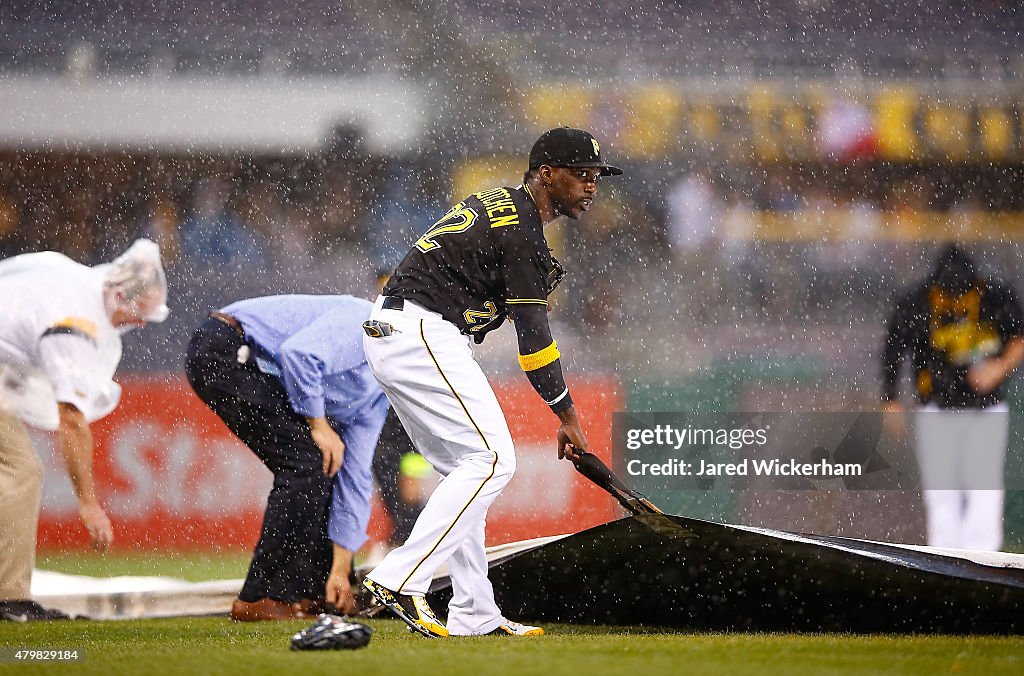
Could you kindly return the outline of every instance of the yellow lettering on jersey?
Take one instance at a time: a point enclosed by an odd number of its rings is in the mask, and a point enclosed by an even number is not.
[[[929,297],[931,307],[930,328],[930,339],[933,347],[942,352],[951,363],[962,366],[970,363],[976,358],[996,354],[1002,349],[1002,342],[997,328],[990,322],[982,320],[980,316],[981,294],[977,287],[962,295],[954,297],[946,294],[938,287],[932,287]]]
[[[473,224],[477,217],[477,213],[463,202],[450,210],[438,221],[416,242],[415,246],[424,253],[437,249],[440,245],[433,239],[439,236],[466,232]]]
[[[514,214],[506,216],[500,216],[492,219],[491,224],[491,228],[497,228],[512,225],[516,225],[519,223],[518,214]]]
[[[474,196],[482,202],[486,209],[489,201],[510,197],[508,191],[504,188],[496,188],[477,193]]]
[[[498,188],[475,194],[475,197],[480,200],[491,221],[491,227],[495,228],[519,224],[518,216],[514,202],[511,198],[511,194],[506,188]],[[512,212],[503,216],[496,215],[504,212]]]
[[[488,216],[492,216],[496,213],[500,212],[509,211],[515,212],[515,208],[513,202],[510,200],[501,200],[501,201],[490,203],[487,209]]]
[[[469,309],[464,312],[464,320],[470,325],[488,322],[495,317],[498,311],[496,305],[493,301],[487,301],[483,304],[486,310],[482,311]],[[471,331],[476,331],[483,326],[471,327]]]

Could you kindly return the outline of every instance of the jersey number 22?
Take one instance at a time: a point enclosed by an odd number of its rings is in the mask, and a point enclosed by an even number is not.
[[[430,227],[417,241],[415,245],[419,250],[425,253],[440,247],[434,238],[443,235],[462,233],[469,229],[477,218],[477,213],[462,202],[447,212],[444,216]]]

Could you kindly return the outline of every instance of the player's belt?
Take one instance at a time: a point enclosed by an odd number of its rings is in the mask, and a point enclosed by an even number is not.
[[[240,337],[245,338],[244,331],[239,321],[231,315],[216,310],[209,313],[209,317],[218,321],[226,325],[236,332]]]
[[[395,296],[385,296],[382,305],[382,309],[395,310],[402,311],[404,308],[404,298]]]

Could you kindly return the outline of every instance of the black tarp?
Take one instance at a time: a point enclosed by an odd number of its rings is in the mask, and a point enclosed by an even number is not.
[[[648,525],[633,517],[618,520],[491,561],[490,576],[498,603],[507,617],[522,621],[660,627],[692,630],[850,632],[858,633],[919,632],[1007,634],[1024,630],[1024,573],[1023,569],[986,565],[963,558],[864,541],[745,528],[668,515],[662,524]],[[448,578],[436,579],[429,601],[437,611],[445,609],[451,593]]]

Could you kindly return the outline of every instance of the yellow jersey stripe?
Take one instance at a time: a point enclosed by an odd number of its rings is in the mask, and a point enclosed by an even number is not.
[[[521,366],[524,371],[532,371],[543,367],[559,359],[560,354],[557,348],[557,343],[553,340],[550,345],[537,352],[526,355],[519,355],[519,361]]]
[[[537,304],[548,305],[547,301],[543,299],[531,299],[505,299],[505,304]]]

